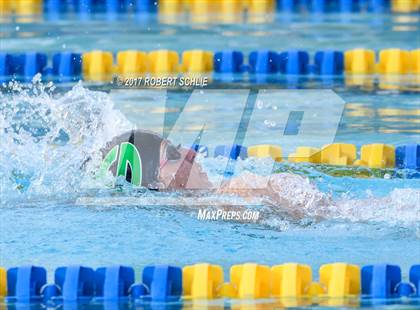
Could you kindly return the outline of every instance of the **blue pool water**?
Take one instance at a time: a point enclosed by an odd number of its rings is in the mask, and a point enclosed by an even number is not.
[[[13,51],[43,51],[56,52],[61,50],[80,51],[99,49],[115,51],[129,49],[151,50],[156,49],[172,49],[180,51],[195,48],[212,50],[235,49],[245,52],[260,49],[268,49],[279,51],[295,48],[314,52],[320,49],[334,49],[343,50],[361,47],[376,50],[387,48],[417,49],[416,37],[419,19],[418,15],[365,14],[342,14],[308,15],[298,14],[294,15],[280,14],[265,19],[263,23],[254,23],[252,18],[244,18],[242,23],[232,24],[218,23],[216,19],[206,24],[194,23],[186,16],[181,16],[174,20],[162,17],[127,15],[123,14],[112,20],[103,15],[93,16],[87,20],[74,15],[62,16],[57,20],[45,16],[34,18],[20,18],[2,17],[2,50]]]
[[[330,176],[317,167],[276,164],[275,169],[293,172],[303,177],[285,182],[284,189],[288,202],[295,208],[303,208],[303,216],[298,219],[292,218],[279,207],[273,209],[256,203],[249,207],[261,210],[262,218],[256,223],[198,221],[196,207],[192,207],[182,195],[143,192],[126,185],[122,190],[109,189],[93,181],[94,166],[80,168],[88,157],[97,158],[99,148],[117,134],[135,127],[162,130],[162,120],[166,117],[166,124],[172,124],[191,94],[176,89],[168,92],[168,106],[158,106],[139,90],[117,90],[107,85],[100,87],[81,82],[75,86],[60,84],[54,86],[36,83],[28,89],[18,84],[8,86],[0,96],[0,122],[2,126],[0,157],[1,198],[0,215],[0,265],[7,267],[25,264],[45,265],[51,277],[54,267],[76,263],[94,267],[112,264],[132,265],[139,271],[144,265],[164,263],[183,265],[204,261],[220,264],[226,269],[233,264],[252,261],[271,265],[291,261],[310,264],[315,272],[324,263],[342,261],[362,265],[387,262],[401,265],[405,279],[409,268],[420,260],[420,183],[418,179],[384,176],[365,178]],[[192,48],[216,50],[229,48],[248,52],[255,49],[284,50],[290,48],[300,48],[313,52],[319,49],[332,48],[342,50],[358,47],[380,49],[394,47],[409,49],[418,48],[418,16],[362,15],[330,15],[316,21],[307,16],[275,16],[272,21],[261,24],[215,25],[191,24],[186,20],[177,25],[169,25],[162,21],[120,17],[111,21],[102,16],[87,21],[72,17],[61,20],[4,21],[1,25],[1,51],[19,52],[33,50],[50,53],[64,50],[85,51],[97,48],[114,51],[132,48],[143,50],[167,48],[181,51]],[[360,145],[374,142],[394,144],[419,143],[419,95],[414,91],[402,91],[377,88],[357,89],[347,86],[339,77],[336,84],[326,86],[318,81],[307,82],[305,88],[332,88],[346,103],[335,141]],[[230,115],[240,113],[227,105],[213,106],[208,139],[212,145],[224,143],[224,132],[230,128]],[[248,159],[237,164],[235,173],[239,175],[245,171],[261,173],[271,168],[272,161]],[[223,200],[235,206],[244,202],[237,197],[222,197],[209,193],[200,197],[204,206]],[[210,177],[217,177],[222,159],[199,158]],[[197,111],[183,111],[193,116],[208,112],[204,103]],[[273,134],[272,128],[261,126],[264,137],[269,139]],[[312,202],[313,197],[324,199],[324,203]],[[252,142],[258,142],[259,136],[250,138]],[[287,88],[285,84],[278,83],[278,88]],[[264,86],[273,88],[275,82]]]

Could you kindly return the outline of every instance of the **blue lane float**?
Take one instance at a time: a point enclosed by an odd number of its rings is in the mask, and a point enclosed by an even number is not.
[[[358,12],[364,10],[377,13],[377,12],[381,12],[390,11],[391,1],[389,0],[303,0],[299,1],[295,0],[277,0],[277,10],[287,13],[291,13],[299,11],[299,9],[316,13],[340,12],[345,13],[351,13]]]
[[[7,77],[13,76],[14,72],[14,61],[13,56],[7,53],[0,53],[0,82],[3,82],[7,81]]]
[[[107,301],[115,301],[120,300],[129,296],[130,288],[134,283],[135,279],[135,273],[133,267],[123,266],[118,265],[116,266],[104,267],[98,268],[95,272],[96,298],[101,299]]]
[[[350,13],[356,11],[358,11],[360,3],[358,2],[361,0],[339,0],[339,5],[341,13],[342,12],[346,12]]]
[[[182,294],[182,270],[180,267],[165,265],[159,265],[155,266],[149,266],[144,268],[142,276],[142,282],[148,289],[149,295],[144,296],[144,297],[153,301],[163,302],[168,301],[177,301],[181,298]]]
[[[396,164],[397,168],[404,169],[420,169],[420,145],[418,144],[410,144],[408,145],[398,146],[396,149]]]
[[[217,73],[238,73],[242,72],[242,69],[244,61],[244,56],[242,52],[236,51],[221,51],[215,53],[214,58],[214,71]]]
[[[81,54],[68,52],[58,53],[53,56],[53,69],[52,71],[54,75],[59,77],[62,80],[68,81],[76,79],[81,76],[82,70],[82,58]]]
[[[235,160],[239,158],[243,159],[247,158],[247,148],[243,146],[236,144],[232,144],[234,145],[217,145],[215,148],[214,153],[214,157],[222,156],[223,157],[227,157],[231,159]]]
[[[317,74],[324,75],[342,75],[344,68],[344,54],[339,51],[320,51],[316,53],[314,58],[315,62],[315,70]]]
[[[370,7],[368,7],[370,11],[378,13],[381,13],[387,10],[390,6],[390,0],[370,0],[368,6]]]
[[[412,296],[415,291],[415,289],[411,283],[400,283],[397,287],[397,296],[400,297],[408,297]]]
[[[42,299],[44,304],[54,304],[55,300],[60,296],[61,296],[61,289],[58,285],[54,284],[48,284],[44,286],[41,293],[42,295]]]
[[[24,81],[31,81],[34,76],[39,73],[43,74],[46,68],[47,64],[47,55],[42,53],[33,52],[30,52],[17,56],[16,61],[16,65],[14,73],[22,77]]]
[[[93,1],[91,0],[76,0],[76,11],[83,14],[89,14],[93,12],[94,12],[94,8],[92,6]]]
[[[64,4],[66,3],[61,0],[45,0],[44,4],[44,8],[47,13],[60,13],[64,8]]]
[[[277,1],[278,5],[278,9],[284,12],[291,13],[297,10],[297,6],[299,3],[298,1],[294,0],[279,0]]]
[[[121,13],[125,11],[130,3],[132,4],[134,3],[129,1],[123,0],[106,0],[105,3],[106,7],[105,5],[106,12],[115,13]]]
[[[397,286],[401,281],[401,270],[399,266],[393,265],[374,265],[364,266],[361,271],[362,289],[362,294],[371,298],[391,298],[398,297],[397,290]]]
[[[47,274],[46,269],[42,267],[32,266],[21,266],[23,267],[10,268],[7,272],[7,291],[8,293],[6,301],[26,302],[26,303],[40,300],[41,296],[41,289],[47,282]]]
[[[156,12],[157,2],[156,0],[85,0],[72,0],[68,1],[58,0],[45,0],[44,8],[46,13],[53,14],[71,12],[75,11],[75,12],[84,14],[101,13],[124,13],[131,10],[135,10],[137,12],[141,12],[152,13]]]
[[[249,64],[250,70],[249,68],[250,73],[263,74],[273,74],[278,72],[279,63],[278,58],[278,53],[271,51],[252,51],[249,56]]]
[[[63,301],[89,301],[94,295],[94,290],[95,286],[94,277],[95,274],[92,268],[76,265],[77,266],[60,267],[56,269],[55,274],[55,284],[61,288],[62,296]]]
[[[306,51],[296,50],[291,50],[284,52],[280,53],[279,58],[279,62],[280,72],[284,74],[295,75],[309,74],[309,55]]]
[[[140,283],[135,283],[130,287],[130,291],[129,289],[131,299],[136,300],[140,300],[149,295],[149,290],[144,284]]]
[[[311,0],[311,4],[310,2],[311,7],[311,11],[318,13],[322,13],[326,11],[328,3],[327,2],[329,1],[325,0]]]
[[[155,0],[137,0],[135,7],[137,13],[151,13],[156,12],[158,4],[159,3]]]
[[[31,81],[34,76],[39,73],[42,74],[46,72],[47,62],[47,55],[42,53],[32,52],[22,54],[14,55],[6,53],[0,53],[0,74],[2,81],[10,80],[10,77],[14,76],[18,76],[22,78],[25,82]]]
[[[204,157],[208,157],[209,154],[208,147],[204,145],[194,144],[191,147],[191,149],[198,153],[203,155]]]
[[[409,274],[409,281],[414,285],[416,293],[415,293],[417,297],[420,297],[420,264],[418,265],[414,265],[410,267]]]

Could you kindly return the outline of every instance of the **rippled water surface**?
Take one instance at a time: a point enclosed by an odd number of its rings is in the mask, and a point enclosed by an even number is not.
[[[23,264],[40,264],[52,271],[56,266],[77,263],[93,266],[119,263],[139,267],[153,263],[168,263],[182,265],[204,261],[219,263],[227,268],[232,264],[251,261],[267,264],[295,261],[310,264],[315,271],[322,263],[344,261],[362,265],[366,264],[388,262],[400,265],[406,277],[409,266],[419,261],[420,184],[417,179],[394,176],[393,171],[376,174],[367,170],[367,177],[354,177],[354,169],[331,172],[316,166],[276,163],[274,170],[300,175],[284,182],[283,191],[290,204],[296,208],[302,208],[303,216],[297,219],[283,212],[281,206],[270,208],[256,203],[248,208],[261,210],[262,218],[256,223],[198,221],[196,207],[192,207],[181,194],[148,193],[126,186],[121,190],[106,189],[91,177],[99,160],[98,149],[113,136],[135,127],[148,128],[167,134],[190,96],[188,92],[176,90],[146,96],[142,90],[117,90],[105,85],[100,91],[89,90],[89,84],[79,84],[73,87],[58,85],[54,88],[36,83],[31,89],[24,90],[17,84],[4,89],[0,97],[0,149],[1,205],[0,264],[5,267]],[[322,48],[348,49],[361,46],[377,50],[390,47],[413,49],[418,47],[418,16],[357,16],[329,15],[323,20],[315,20],[308,16],[280,16],[265,24],[216,25],[190,24],[171,25],[166,21],[147,20],[134,16],[108,21],[104,16],[91,20],[81,20],[74,16],[63,20],[14,21],[1,26],[1,50],[13,52],[35,50],[50,53],[62,50],[84,51],[97,48],[115,51],[130,48],[145,50],[169,48],[179,51],[191,48],[217,49],[234,48],[246,52],[262,48],[278,50],[300,48],[313,52]],[[375,142],[395,144],[419,143],[419,97],[415,91],[399,91],[395,89],[352,89],[341,80],[331,88],[346,102],[335,141],[360,145]],[[226,97],[226,104],[213,105],[210,112],[205,104],[199,105],[195,111],[183,111],[192,119],[209,113],[208,143],[213,145],[226,143],[224,133],[232,127],[230,119],[244,110],[232,108]],[[267,160],[248,159],[237,163],[234,174],[240,175],[246,171],[263,174],[271,171],[273,163]],[[219,167],[225,164],[223,159],[199,158],[211,179],[221,174]],[[275,139],[275,128],[263,122],[256,128],[263,134],[251,136],[249,142]],[[221,202],[218,195],[207,193],[202,196],[204,206]],[[238,197],[228,196],[222,201],[237,206],[243,203]],[[327,203],[319,204],[312,202],[311,197],[322,197]],[[264,106],[260,107],[270,117],[272,106]],[[87,158],[95,159],[87,167],[83,165]],[[168,100],[158,101],[160,95]],[[264,87],[277,87],[270,83]]]

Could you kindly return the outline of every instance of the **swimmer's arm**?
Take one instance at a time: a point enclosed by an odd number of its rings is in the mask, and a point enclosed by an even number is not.
[[[276,195],[275,191],[272,186],[272,176],[264,176],[253,174],[255,173],[246,172],[237,177],[225,181],[217,191],[218,193],[225,194],[232,194],[240,196],[246,199],[253,200],[256,198],[260,198],[265,205],[269,205],[273,206],[285,203]],[[274,175],[273,178],[277,178]]]
[[[244,198],[250,198],[261,197],[265,205],[270,206],[273,212],[286,213],[293,218],[298,219],[303,218],[306,212],[305,209],[312,208],[319,208],[320,212],[314,217],[323,217],[323,207],[330,204],[330,197],[317,190],[315,186],[309,183],[308,179],[300,176],[286,173],[282,174],[275,174],[268,176],[262,176],[247,172],[239,176],[231,179],[222,185],[218,192],[225,194],[233,194],[238,195]]]
[[[270,194],[271,190],[270,191],[269,178],[270,177],[257,175],[249,172],[247,172],[235,177],[224,181],[220,187],[216,192],[223,194],[237,194],[243,197],[264,197]]]
[[[290,202],[277,194],[272,186],[272,179],[277,179],[276,175],[270,176],[262,176],[247,172],[237,177],[231,179],[223,184],[218,191],[220,194],[231,194],[239,196],[251,202],[258,198],[260,198],[261,203],[265,206],[269,207],[270,211],[269,213],[275,216],[284,216],[290,219],[298,220],[302,218],[303,214],[299,208],[295,208]]]

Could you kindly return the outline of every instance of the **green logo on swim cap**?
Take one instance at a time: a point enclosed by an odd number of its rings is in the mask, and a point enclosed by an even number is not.
[[[111,168],[112,164],[116,161],[118,156],[118,162],[116,172],[116,176],[123,176],[127,177],[128,170],[129,166],[131,170],[131,180],[130,180],[133,185],[140,186],[142,181],[142,164],[140,155],[136,147],[132,143],[128,142],[124,142],[119,146],[117,145],[112,148],[105,157],[100,167],[100,171],[99,176],[105,175],[107,171]]]

